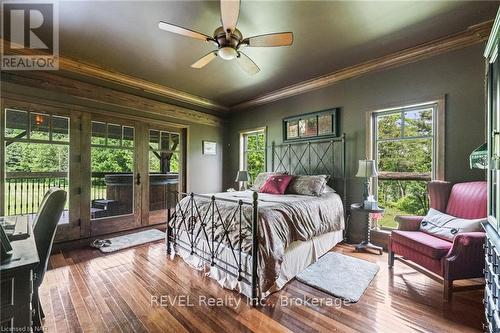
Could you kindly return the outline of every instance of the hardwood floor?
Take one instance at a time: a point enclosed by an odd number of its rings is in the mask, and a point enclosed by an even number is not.
[[[443,303],[441,285],[425,276],[396,261],[393,274],[387,268],[387,255],[363,254],[355,253],[350,245],[339,245],[333,250],[380,264],[380,271],[359,302],[340,307],[329,304],[317,305],[303,304],[304,297],[327,303],[333,301],[331,296],[294,280],[286,285],[283,290],[270,296],[265,307],[253,308],[246,304],[246,299],[231,291],[224,290],[214,281],[188,266],[179,258],[171,260],[166,257],[164,242],[158,242],[106,255],[94,249],[83,249],[67,251],[53,255],[41,291],[42,304],[46,315],[44,332],[294,332],[480,332],[483,316],[480,290],[456,293],[451,304]],[[225,306],[206,306],[198,303],[205,297],[220,298],[225,301]],[[151,296],[158,297],[157,302],[151,300]],[[164,294],[163,305],[159,302]]]

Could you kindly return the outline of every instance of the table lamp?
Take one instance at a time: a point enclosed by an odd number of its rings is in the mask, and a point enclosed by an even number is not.
[[[365,178],[364,184],[363,201],[363,205],[368,198],[370,194],[369,191],[369,178],[375,177],[379,176],[378,175],[376,168],[375,161],[366,159],[364,160],[359,160],[358,173],[357,171],[356,177]]]
[[[237,175],[235,180],[237,183],[238,181],[240,186],[239,189],[240,191],[245,190],[246,190],[246,184],[245,184],[249,179],[248,171],[244,170],[241,170],[237,172]]]

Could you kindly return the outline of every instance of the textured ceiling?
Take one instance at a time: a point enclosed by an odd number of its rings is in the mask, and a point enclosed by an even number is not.
[[[220,24],[219,3],[215,1],[118,2],[114,1],[98,2],[60,2],[60,54],[213,100],[226,106],[231,106],[283,87],[431,40],[464,30],[469,26],[494,18],[499,2],[467,2],[451,1],[393,2],[283,1],[270,2],[242,0],[238,28],[245,37],[273,32],[290,31],[294,32],[294,43],[291,47],[269,48],[248,48],[244,51],[260,66],[261,72],[251,77],[240,70],[234,61],[228,62],[218,58],[202,69],[191,69],[190,64],[213,49],[212,44],[172,34],[158,29],[158,21],[162,20],[211,35]]]

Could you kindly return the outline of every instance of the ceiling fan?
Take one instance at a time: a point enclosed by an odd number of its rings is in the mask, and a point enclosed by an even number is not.
[[[225,60],[231,60],[235,59],[240,67],[246,72],[251,75],[258,73],[260,69],[248,56],[241,52],[240,48],[245,47],[265,47],[288,46],[293,43],[293,32],[273,33],[251,37],[243,38],[242,34],[236,27],[240,9],[240,0],[221,0],[220,3],[222,26],[217,28],[214,32],[213,37],[163,21],[160,21],[158,25],[160,29],[174,33],[208,42],[212,42],[217,46],[217,50],[212,51],[201,58],[190,66],[193,68],[202,68],[218,56]]]

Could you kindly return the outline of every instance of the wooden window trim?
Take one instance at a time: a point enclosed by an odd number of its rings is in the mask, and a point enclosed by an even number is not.
[[[239,170],[243,170],[245,163],[244,159],[245,153],[244,139],[245,135],[246,135],[259,132],[264,132],[264,165],[267,165],[267,127],[258,127],[260,128],[256,128],[240,131],[239,134]]]
[[[390,106],[371,111],[366,112],[366,145],[365,143],[366,158],[375,160],[374,151],[375,115],[385,112],[406,108],[410,108],[433,104],[436,105],[436,119],[433,119],[435,131],[436,131],[433,135],[435,142],[433,142],[433,147],[435,151],[433,158],[433,180],[445,180],[445,130],[446,96],[445,95],[437,97],[417,100],[394,106]]]

